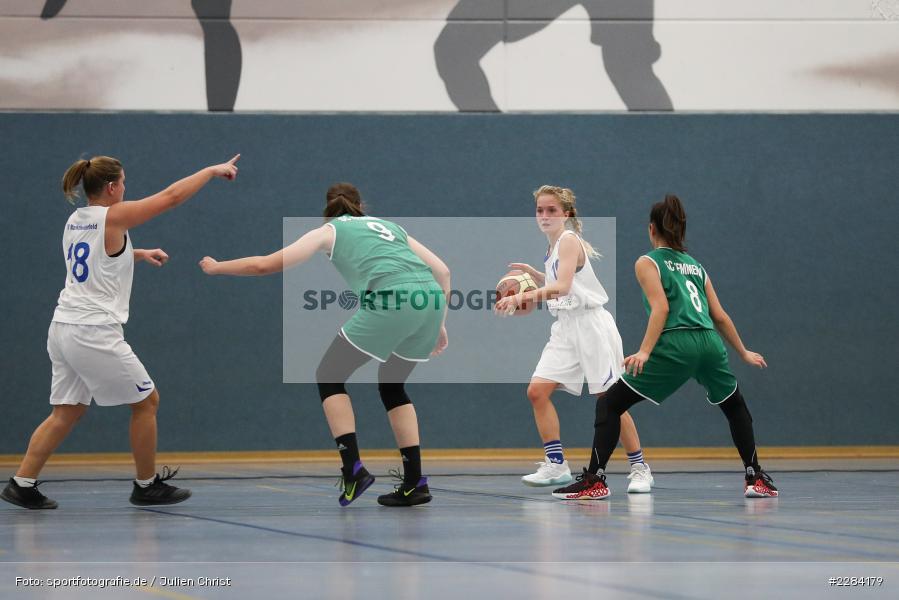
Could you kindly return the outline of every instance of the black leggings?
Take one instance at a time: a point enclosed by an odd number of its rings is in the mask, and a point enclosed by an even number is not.
[[[345,383],[354,372],[371,359],[369,355],[359,350],[341,335],[337,335],[321,360],[316,372],[316,379],[322,401],[333,395],[346,393]],[[378,372],[378,390],[387,411],[411,402],[403,386],[416,365],[416,361],[407,361],[392,354],[387,361],[380,364]]]
[[[619,379],[606,393],[597,399],[594,427],[595,431],[589,471],[595,473],[606,468],[608,461],[612,455],[620,436],[620,416],[631,407],[645,399]],[[738,450],[745,467],[752,466],[757,470],[759,469],[757,458],[752,418],[738,387],[732,395],[718,405],[728,420],[733,441]]]

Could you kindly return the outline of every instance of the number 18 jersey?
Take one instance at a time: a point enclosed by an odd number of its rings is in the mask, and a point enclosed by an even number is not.
[[[709,314],[708,301],[705,293],[706,271],[691,255],[665,247],[660,247],[645,255],[640,259],[649,259],[658,269],[662,284],[669,306],[669,313],[662,332],[677,329],[716,329]],[[644,293],[643,299],[647,312],[652,312],[649,303]]]
[[[130,237],[126,235],[124,250],[115,256],[107,256],[105,248],[105,224],[108,207],[98,206],[89,206],[76,209],[66,223],[63,235],[62,248],[66,266],[66,283],[59,296],[58,303],[52,321],[82,325],[123,324],[128,320],[134,265],[133,249]]]

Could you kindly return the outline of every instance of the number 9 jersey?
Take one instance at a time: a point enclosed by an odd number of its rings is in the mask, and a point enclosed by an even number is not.
[[[394,222],[369,216],[352,216],[344,215],[331,220],[326,224],[334,229],[334,244],[329,254],[331,261],[346,281],[351,290],[360,295],[378,283],[384,284],[389,276],[391,284],[408,282],[433,281],[431,270],[410,248],[405,230]]]
[[[707,298],[705,292],[706,273],[701,264],[688,254],[665,247],[660,247],[641,257],[641,259],[649,259],[658,269],[661,281],[669,306],[669,313],[662,332],[679,329],[715,329],[709,313]],[[644,293],[643,300],[648,314],[652,311]]]
[[[112,256],[108,256],[105,249],[105,225],[108,207],[98,206],[89,206],[76,209],[65,225],[62,248],[66,266],[66,283],[59,296],[58,303],[52,320],[56,322],[83,325],[122,324],[127,323],[134,267],[133,245],[126,232],[121,250]]]

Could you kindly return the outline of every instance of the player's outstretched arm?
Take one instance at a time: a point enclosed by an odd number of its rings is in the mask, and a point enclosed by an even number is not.
[[[625,370],[635,376],[640,374],[662,332],[669,313],[669,305],[661,281],[658,270],[652,263],[651,259],[641,257],[635,264],[636,277],[645,295],[650,306],[650,314],[644,338],[638,352],[625,358],[624,362]]]
[[[134,249],[134,261],[137,262],[143,261],[157,267],[161,267],[169,260],[169,256],[162,249],[156,248],[158,249]]]
[[[741,339],[733,322],[720,303],[710,278],[706,275],[705,289],[711,318],[716,328],[724,339],[736,350],[742,359],[749,364],[761,368],[768,367],[763,356],[746,348]]]
[[[238,171],[236,163],[240,157],[239,153],[226,163],[210,166],[172,184],[162,191],[141,200],[121,202],[111,206],[107,214],[106,228],[126,230],[131,229],[144,223],[164,212],[178,206],[194,195],[213,178],[217,177],[229,180],[235,179]]]
[[[220,262],[208,256],[204,257],[198,264],[206,274],[215,275],[256,276],[278,273],[305,262],[317,252],[330,250],[333,244],[334,233],[332,228],[326,225],[305,234],[296,241],[283,249],[266,256],[254,256]]]

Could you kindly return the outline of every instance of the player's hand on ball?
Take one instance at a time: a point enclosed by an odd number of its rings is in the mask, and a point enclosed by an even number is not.
[[[199,263],[200,268],[208,275],[215,275],[215,268],[219,262],[214,259],[206,255]]]
[[[236,163],[240,157],[240,153],[231,158],[228,162],[212,166],[211,168],[215,177],[223,178],[229,180],[233,180],[237,177],[238,169]]]
[[[509,263],[508,267],[511,269],[515,269],[523,271],[527,273],[532,277],[538,277],[539,273],[538,271],[528,264],[524,263]]]
[[[754,366],[761,368],[766,368],[767,364],[764,358],[761,354],[747,350],[742,354],[742,359],[747,363]]]
[[[625,358],[624,362],[625,372],[637,377],[643,370],[645,364],[649,358],[649,354],[645,352],[640,351]]]
[[[511,316],[521,304],[523,300],[520,294],[514,294],[503,298],[498,301],[494,308],[495,313],[502,316]]]
[[[161,267],[169,260],[169,256],[162,249],[158,249],[146,250],[144,254],[144,260],[149,263],[157,267]]]
[[[445,326],[442,326],[434,349],[431,353],[431,356],[436,356],[440,354],[447,348],[448,344],[448,339],[447,332]]]

